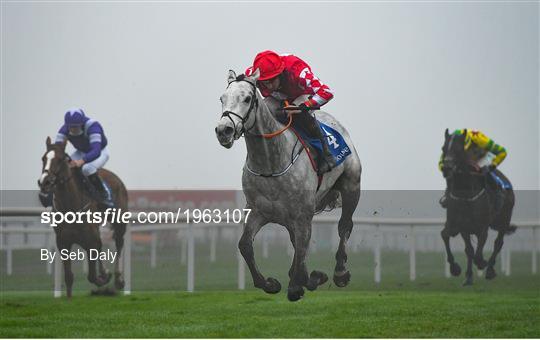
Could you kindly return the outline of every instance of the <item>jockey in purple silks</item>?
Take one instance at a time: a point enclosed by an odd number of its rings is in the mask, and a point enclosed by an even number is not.
[[[73,145],[76,150],[71,156],[70,166],[75,167],[80,167],[84,176],[86,176],[99,195],[100,204],[111,208],[114,206],[109,188],[97,174],[98,169],[102,168],[109,159],[109,153],[107,147],[107,139],[100,123],[86,116],[82,109],[71,109],[65,113],[64,119],[64,123],[58,132],[55,141],[57,144],[65,142],[67,140]]]

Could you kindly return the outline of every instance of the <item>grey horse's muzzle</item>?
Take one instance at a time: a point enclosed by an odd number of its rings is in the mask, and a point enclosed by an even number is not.
[[[223,119],[218,123],[218,125],[215,129],[216,136],[220,144],[225,147],[228,148],[232,147],[234,140],[235,130],[230,121]]]

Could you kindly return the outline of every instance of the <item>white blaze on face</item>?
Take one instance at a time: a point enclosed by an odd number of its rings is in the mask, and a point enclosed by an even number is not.
[[[44,180],[47,176],[50,169],[50,168],[52,162],[52,158],[53,160],[55,156],[55,153],[53,149],[46,154],[46,158],[47,160],[45,165],[44,170],[40,178],[39,182],[42,184]]]

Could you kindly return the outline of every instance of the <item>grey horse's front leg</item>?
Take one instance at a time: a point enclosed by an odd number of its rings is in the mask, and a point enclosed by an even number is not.
[[[312,291],[316,290],[318,286],[323,284],[328,281],[328,277],[323,271],[313,270],[310,274],[309,278],[307,282],[304,286],[309,290]],[[296,244],[295,233],[289,231],[290,239],[292,245],[295,250],[296,248]],[[291,280],[294,274],[295,268],[294,261],[289,270],[288,275]]]
[[[462,233],[461,234],[463,239],[465,243],[465,252],[467,256],[467,268],[465,276],[465,280],[463,284],[465,286],[474,284],[473,283],[473,279],[472,264],[474,256],[474,249],[471,242],[470,234]]]
[[[244,225],[244,229],[238,245],[240,251],[247,264],[253,279],[254,285],[255,287],[263,289],[267,293],[273,294],[278,293],[281,289],[281,285],[278,280],[270,277],[267,279],[261,274],[256,264],[253,248],[253,241],[256,235],[262,226],[268,222],[256,211],[252,211]]]
[[[291,238],[294,237],[294,244],[295,252],[290,271],[289,272],[290,280],[288,288],[288,299],[291,301],[298,301],[304,294],[303,286],[307,286],[309,279],[307,268],[305,262],[311,236],[311,224],[308,222],[291,226],[288,229],[291,234]]]

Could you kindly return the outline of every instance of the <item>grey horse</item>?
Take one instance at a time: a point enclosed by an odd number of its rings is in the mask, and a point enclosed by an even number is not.
[[[317,113],[318,119],[341,133],[351,150],[351,154],[341,164],[325,174],[318,189],[318,177],[311,165],[310,160],[295,134],[289,129],[271,138],[263,138],[263,134],[283,130],[283,126],[275,117],[278,102],[269,98],[263,98],[256,86],[259,70],[249,77],[242,75],[238,76],[230,69],[227,80],[227,89],[221,97],[222,107],[222,115],[215,130],[218,141],[226,148],[231,148],[235,140],[244,135],[247,148],[247,158],[243,169],[242,184],[247,203],[246,208],[252,210],[245,222],[242,236],[238,246],[250,270],[255,287],[263,289],[266,293],[278,293],[281,289],[281,284],[275,278],[265,278],[256,265],[253,248],[253,241],[260,228],[269,223],[280,224],[288,230],[295,253],[289,273],[288,300],[293,301],[299,300],[304,294],[303,286],[312,291],[328,280],[327,274],[314,270],[309,275],[306,265],[306,257],[311,236],[312,220],[315,213],[329,207],[342,206],[342,211],[338,226],[340,241],[335,257],[336,263],[333,279],[337,287],[345,287],[350,279],[350,274],[345,265],[347,258],[345,247],[353,226],[352,217],[360,197],[361,164],[351,139],[345,128],[328,113],[321,111]],[[300,104],[306,98],[298,98],[293,104]]]

